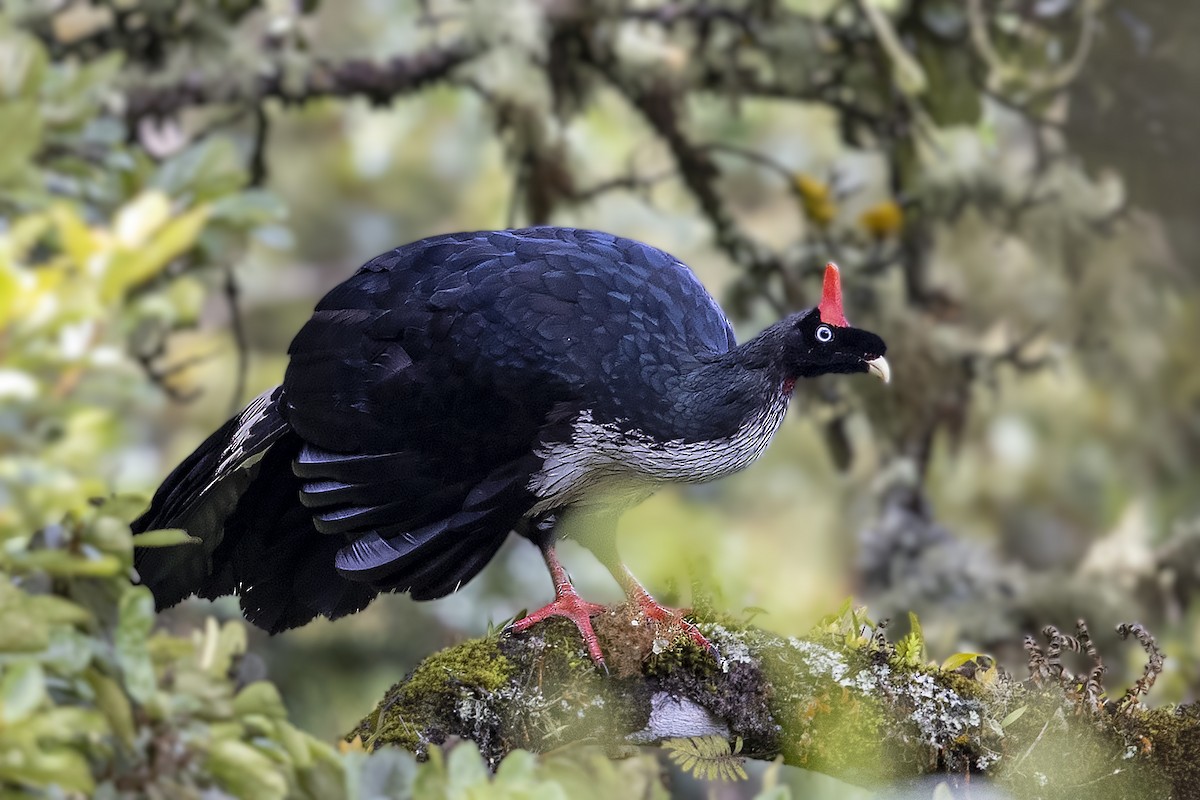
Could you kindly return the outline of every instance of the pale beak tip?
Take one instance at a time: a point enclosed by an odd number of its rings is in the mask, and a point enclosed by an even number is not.
[[[868,372],[874,375],[881,380],[884,384],[890,383],[891,375],[890,366],[884,357],[880,357],[866,361]]]

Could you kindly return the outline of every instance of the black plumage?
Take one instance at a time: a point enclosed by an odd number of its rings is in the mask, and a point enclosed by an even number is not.
[[[382,254],[326,295],[292,343],[285,380],[216,432],[166,479],[134,530],[181,526],[203,541],[200,545],[137,550],[136,567],[162,607],[193,593],[208,597],[237,592],[249,620],[274,632],[320,616],[337,617],[361,609],[379,591],[408,591],[416,600],[445,596],[479,573],[514,529],[537,541],[551,560],[554,522],[576,508],[606,520],[665,481],[710,479],[743,466],[759,454],[779,422],[795,379],[825,372],[878,372],[885,348],[877,336],[847,326],[824,307],[789,317],[740,348],[721,310],[686,265],[646,244],[594,231],[547,228],[437,236]],[[816,340],[818,328],[836,332],[836,344]]]

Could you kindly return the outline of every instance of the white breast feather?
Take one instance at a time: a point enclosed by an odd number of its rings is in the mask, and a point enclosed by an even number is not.
[[[571,440],[542,446],[536,454],[544,459],[542,469],[531,478],[529,488],[540,500],[531,511],[531,516],[569,504],[605,504],[630,505],[646,498],[665,483],[699,483],[726,476],[746,467],[762,455],[780,426],[787,410],[789,397],[781,391],[776,400],[745,421],[732,436],[710,441],[686,442],[680,439],[661,443],[638,431],[624,431],[616,424],[596,424],[590,411],[584,411],[573,423]]]

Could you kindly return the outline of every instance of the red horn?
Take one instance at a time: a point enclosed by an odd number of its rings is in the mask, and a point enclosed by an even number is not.
[[[822,321],[828,324],[840,327],[848,327],[849,325],[844,315],[842,304],[842,295],[839,268],[831,262],[826,265],[824,279],[822,299],[818,307],[819,313]]]

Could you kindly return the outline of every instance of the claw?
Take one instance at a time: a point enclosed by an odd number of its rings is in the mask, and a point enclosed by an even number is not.
[[[695,625],[684,618],[688,610],[684,609],[671,609],[660,604],[647,593],[643,591],[630,594],[640,613],[649,619],[668,627],[681,630],[693,643],[710,653],[719,665],[723,665],[723,658],[717,649],[699,630]]]
[[[591,617],[604,613],[607,608],[602,605],[585,601],[569,586],[564,590],[560,590],[558,597],[551,603],[512,623],[506,628],[506,632],[517,633],[525,632],[534,625],[552,617],[562,617],[571,621],[579,631],[589,656],[598,668],[608,671],[599,643],[597,635],[591,623]]]
[[[604,605],[584,601],[574,589],[565,570],[558,558],[552,543],[544,543],[539,545],[555,586],[555,601],[510,624],[506,629],[506,633],[522,633],[537,623],[556,616],[570,620],[580,632],[589,656],[593,662],[608,675],[608,670],[600,648],[598,638],[589,619],[607,611]]]

